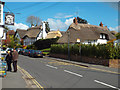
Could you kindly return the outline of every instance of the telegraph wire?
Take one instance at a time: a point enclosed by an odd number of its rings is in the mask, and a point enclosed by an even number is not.
[[[11,12],[9,13],[13,13],[12,10],[10,10],[5,4],[5,6],[8,10],[9,12],[7,13]]]
[[[13,10],[13,11],[17,11],[15,10],[19,11],[30,8],[43,3],[44,2],[40,3],[41,2],[32,4],[22,7],[14,9]]]
[[[55,6],[56,4],[59,5],[57,4],[61,2],[57,2],[44,8],[40,9],[37,11],[30,13],[30,14],[38,12],[36,13],[41,13],[38,11],[41,11],[51,7],[51,6]],[[19,20],[27,17],[29,15],[25,15],[27,16],[24,16],[18,19]]]

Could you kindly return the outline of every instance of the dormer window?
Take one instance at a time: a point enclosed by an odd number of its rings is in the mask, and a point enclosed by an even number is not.
[[[107,35],[103,33],[100,34],[100,39],[107,39]]]

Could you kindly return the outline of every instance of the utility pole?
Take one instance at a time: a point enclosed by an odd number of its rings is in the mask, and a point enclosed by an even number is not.
[[[68,59],[70,62],[70,31],[66,32],[68,33]]]

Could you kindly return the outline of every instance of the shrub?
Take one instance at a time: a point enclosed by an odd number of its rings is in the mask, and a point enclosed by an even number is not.
[[[116,47],[112,45],[114,44],[109,43],[111,44],[103,45],[101,44],[95,45],[88,44],[90,45],[81,44],[81,55],[84,56],[96,58],[111,59],[119,59],[120,57],[120,46]],[[50,53],[65,54],[67,55],[68,53],[68,44],[53,44],[52,46],[51,44],[51,49]],[[75,45],[70,45],[70,54],[75,55],[80,55],[80,45],[78,44],[73,44]]]
[[[54,38],[50,39],[40,39],[36,41],[33,45],[35,46],[37,50],[42,50],[43,49],[50,48],[52,44],[56,44],[56,43],[58,39],[59,38]]]
[[[36,49],[35,45],[28,45],[26,49],[31,49],[36,50]]]

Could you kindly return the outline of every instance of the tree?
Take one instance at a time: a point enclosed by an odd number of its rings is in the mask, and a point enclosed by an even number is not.
[[[8,45],[8,47],[13,48],[17,46],[19,41],[20,40],[16,37],[12,36],[10,36],[10,41]]]
[[[26,21],[28,23],[32,26],[30,27],[35,26],[37,26],[41,24],[41,19],[40,18],[36,16],[37,17],[33,16],[29,16]]]
[[[84,24],[88,24],[87,20],[77,17],[77,22],[80,23]],[[75,23],[75,18],[74,21]]]
[[[35,25],[37,26],[41,24],[42,22],[42,21],[39,17],[35,17]]]
[[[115,35],[117,39],[120,39],[120,32],[119,32]]]
[[[50,33],[50,29],[49,24],[47,21],[45,24],[47,34],[49,31]]]

